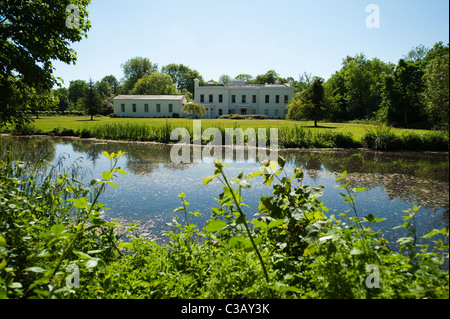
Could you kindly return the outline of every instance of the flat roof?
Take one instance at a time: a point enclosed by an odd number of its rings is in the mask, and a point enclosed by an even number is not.
[[[113,99],[115,100],[181,100],[185,99],[185,95],[118,95],[118,96]]]

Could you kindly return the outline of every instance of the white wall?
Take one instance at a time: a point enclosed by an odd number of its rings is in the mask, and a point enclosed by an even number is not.
[[[223,114],[229,114],[230,109],[234,114],[241,114],[241,108],[247,108],[247,114],[258,114],[267,115],[271,118],[285,118],[287,111],[287,104],[284,98],[286,94],[288,97],[288,102],[290,102],[294,96],[294,88],[289,86],[263,86],[257,87],[235,86],[237,87],[229,86],[222,87],[208,86],[200,86],[195,88],[195,92],[194,96],[195,102],[204,105],[207,110],[206,118],[215,118],[220,116],[219,111],[221,108]],[[269,95],[269,103],[265,104],[265,95]],[[223,101],[219,103],[219,94],[223,95]],[[246,101],[242,104],[242,96],[246,95]],[[213,95],[213,101],[211,104],[208,96]],[[236,97],[235,103],[231,100],[234,94]],[[256,95],[256,103],[253,103],[253,95]],[[279,103],[276,103],[276,96],[279,95]],[[204,102],[201,101],[201,95],[204,95]]]
[[[137,117],[142,118],[151,117],[168,117],[172,118],[174,113],[178,113],[179,117],[183,117],[186,115],[181,112],[183,105],[183,103],[179,100],[119,100],[114,100],[114,114],[119,117]],[[133,112],[133,104],[137,105],[136,106],[136,112]],[[157,112],[157,107],[158,103],[160,106],[160,112]],[[145,111],[145,107],[146,103],[148,106],[148,112]],[[172,112],[170,112],[169,107],[170,104],[172,104]],[[125,108],[125,112],[122,112],[122,104]]]

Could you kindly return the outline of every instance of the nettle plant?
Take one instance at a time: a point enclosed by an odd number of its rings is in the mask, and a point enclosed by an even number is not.
[[[325,218],[323,211],[328,210],[319,199],[323,193],[323,186],[310,187],[302,185],[303,177],[303,171],[299,168],[295,168],[293,176],[288,177],[284,169],[286,163],[284,159],[279,156],[278,161],[265,161],[259,172],[244,176],[243,172],[236,178],[228,179],[224,172],[225,165],[220,162],[215,163],[215,175],[206,178],[203,182],[205,186],[217,178],[223,185],[223,191],[217,200],[220,204],[220,208],[213,208],[212,218],[208,223],[204,230],[213,234],[217,240],[226,241],[230,247],[255,252],[260,262],[268,287],[276,291],[287,292],[300,292],[297,288],[278,281],[275,274],[270,275],[268,271],[267,258],[271,261],[271,268],[276,262],[277,251],[282,259],[290,256],[295,257],[303,254],[304,250],[314,241],[318,240],[321,226]],[[252,187],[248,179],[262,177],[264,185],[273,187],[273,196],[262,196],[259,203],[258,211],[250,222],[242,207],[249,207],[244,203],[241,190]]]

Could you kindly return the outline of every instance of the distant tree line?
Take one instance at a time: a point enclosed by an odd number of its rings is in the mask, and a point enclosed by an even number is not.
[[[289,105],[288,119],[296,120],[307,119],[316,121],[323,120],[334,122],[358,120],[370,120],[400,127],[441,129],[448,130],[449,120],[449,46],[439,42],[429,49],[421,45],[413,49],[396,64],[386,63],[376,58],[370,60],[363,54],[359,54],[353,57],[348,56],[343,60],[342,68],[330,77],[326,82],[320,78],[305,74],[300,79],[296,86],[297,94]]]

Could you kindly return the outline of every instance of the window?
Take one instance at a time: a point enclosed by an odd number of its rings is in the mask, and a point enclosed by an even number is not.
[[[289,95],[285,95],[284,98],[284,103],[288,103],[289,101]]]
[[[136,106],[136,104],[132,104],[132,108],[133,112],[136,112],[137,111]]]
[[[280,95],[276,95],[276,102],[277,104],[280,103]]]
[[[200,97],[200,101],[202,104],[203,102],[204,104],[205,98],[204,94],[201,94]]]
[[[265,115],[267,115],[268,117],[269,113],[269,109],[265,109]]]
[[[252,97],[252,103],[256,104],[257,102],[257,97],[258,96],[254,95]]]
[[[275,109],[275,114],[273,115],[278,116],[279,116],[279,110],[277,109]]]
[[[125,111],[125,104],[121,104],[121,112],[124,113]]]
[[[271,96],[267,95],[265,97],[265,102],[266,104],[270,103],[270,97]]]
[[[223,96],[221,93],[219,96],[219,103],[223,103]]]
[[[213,103],[213,96],[211,93],[209,96],[209,103]]]
[[[161,104],[157,104],[156,106],[158,114],[159,113],[161,112]]]
[[[219,116],[223,115],[223,110],[221,109],[219,109]]]
[[[150,105],[146,104],[144,106],[144,110],[147,114],[149,111],[149,106]]]
[[[246,95],[242,95],[242,103],[246,103]]]
[[[256,114],[256,109],[252,109],[252,114]]]
[[[236,103],[236,95],[232,95],[232,103]]]

